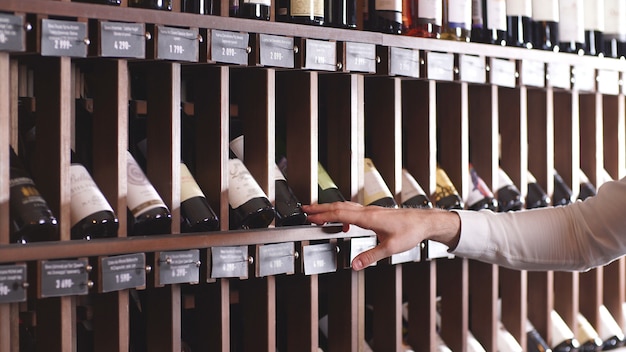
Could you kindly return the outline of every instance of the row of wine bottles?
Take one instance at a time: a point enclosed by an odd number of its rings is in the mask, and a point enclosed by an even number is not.
[[[400,1],[368,0],[362,9],[357,8],[357,0],[274,0],[277,21],[353,29],[357,27],[358,12],[363,14],[363,30],[412,36],[474,42],[612,57],[623,57],[626,53],[626,6],[620,0],[406,0]],[[263,20],[270,20],[272,0],[230,0],[229,16]],[[218,14],[219,0],[182,0],[182,12],[214,15]],[[129,0],[129,6],[165,10],[172,10],[172,0]],[[121,0],[73,0],[85,2],[119,5]]]

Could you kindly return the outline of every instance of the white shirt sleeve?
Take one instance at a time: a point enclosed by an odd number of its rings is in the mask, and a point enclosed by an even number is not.
[[[597,266],[607,264],[626,253],[626,177],[618,181],[610,181],[600,187],[596,196],[565,206],[553,207],[504,213],[494,213],[488,210],[476,211],[457,211],[461,219],[461,231],[458,245],[451,252],[455,255],[517,269],[540,270],[581,271]]]

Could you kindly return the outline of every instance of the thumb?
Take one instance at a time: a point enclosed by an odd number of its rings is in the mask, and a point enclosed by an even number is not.
[[[377,246],[359,254],[354,258],[352,262],[352,266],[353,270],[358,271],[363,269],[369,266],[386,257],[387,257],[383,250]]]

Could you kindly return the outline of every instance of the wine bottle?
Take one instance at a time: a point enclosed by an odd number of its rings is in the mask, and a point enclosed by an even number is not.
[[[326,26],[349,29],[353,29],[357,27],[357,0],[325,0],[324,8],[325,12],[324,17]]]
[[[584,11],[583,0],[559,0],[559,16],[560,20],[559,25],[559,51],[570,53],[574,53],[579,55],[583,55],[585,51]]]
[[[271,0],[230,0],[230,4],[229,11],[230,17],[236,17],[260,20],[265,20],[270,21],[270,16]]]
[[[423,189],[411,174],[406,169],[402,169],[402,174],[401,204],[402,208],[432,208],[432,204],[430,200]]]
[[[551,350],[550,346],[548,344],[538,331],[535,328],[531,322],[527,318],[526,323],[526,328],[527,350],[529,352],[547,352]]]
[[[180,206],[181,212],[181,232],[204,232],[213,231],[219,229],[219,221],[217,216],[209,204],[204,194],[191,173],[185,164],[181,162],[181,189],[180,198],[181,202]]]
[[[523,350],[520,344],[515,338],[506,328],[500,320],[498,320],[498,325],[496,334],[496,338],[497,348],[499,352],[522,352]]]
[[[505,47],[507,40],[506,0],[473,0],[473,12],[471,40],[476,42],[500,45]]]
[[[553,171],[554,185],[554,192],[552,198],[552,206],[566,205],[572,203],[573,199],[573,193],[571,189],[565,182],[556,170]]]
[[[498,204],[494,195],[484,181],[478,174],[472,165],[470,163],[469,169],[472,185],[465,202],[468,210],[476,210],[487,209],[493,211],[497,211]]]
[[[604,56],[604,43],[603,34],[605,25],[604,20],[605,13],[604,10],[604,0],[583,0],[584,6],[584,18],[585,40],[585,54],[593,56]]]
[[[506,3],[507,31],[507,45],[519,47],[531,48],[533,47],[532,38],[532,4],[531,0],[507,0]]]
[[[625,336],[623,331],[613,316],[609,311],[605,305],[600,305],[599,312],[600,324],[598,330],[599,336],[602,341],[602,345],[601,350],[603,351],[615,349],[624,345],[625,341]]]
[[[289,186],[283,173],[275,163],[274,166],[275,196],[275,211],[276,217],[275,226],[287,226],[302,225],[306,223],[307,215],[302,209],[302,205]],[[245,163],[244,152],[244,136],[240,135],[230,141],[230,148],[234,155]]]
[[[436,173],[436,189],[432,198],[434,201],[436,207],[449,210],[456,209],[464,209],[464,202],[446,172],[441,167],[437,166]]]
[[[580,342],[576,338],[573,331],[569,327],[558,313],[554,309],[550,313],[550,326],[552,337],[553,352],[570,352],[577,351],[580,347]]]
[[[146,235],[165,234],[171,232],[171,214],[168,208],[131,153],[127,151],[127,205],[129,213],[128,222],[128,233],[130,236],[139,235]]]
[[[589,352],[600,351],[602,345],[602,341],[599,336],[597,331],[595,329],[585,317],[579,312],[578,313],[576,318],[577,322],[576,338],[581,343],[579,351],[584,352]]]
[[[411,36],[430,38],[439,38],[441,33],[442,19],[442,0],[410,0],[409,2],[410,8],[409,13],[402,16],[410,16],[411,18],[408,26],[404,26],[403,34]]]
[[[78,162],[73,149],[71,153],[70,178],[70,190],[71,196],[70,207],[71,229],[71,239],[84,239],[89,240],[97,238],[116,237],[119,226],[119,222],[111,206],[100,190],[87,169],[82,164]]]
[[[605,12],[605,29],[603,37],[604,39],[604,54],[609,57],[616,58],[620,58],[626,56],[626,3],[620,0],[604,0]]]
[[[578,196],[579,201],[580,200],[584,200],[589,197],[597,195],[596,194],[596,190],[595,186],[591,183],[586,174],[581,170],[579,172],[580,188]]]
[[[540,208],[549,206],[551,201],[549,196],[537,181],[533,174],[529,171],[527,171],[528,185],[527,193],[525,201],[526,209]]]
[[[121,0],[73,0],[71,1],[79,2],[97,4],[101,4],[105,5],[118,6],[121,4]]]
[[[325,21],[325,17],[324,0],[277,0],[277,19],[278,21],[312,25],[324,25]]]
[[[347,201],[321,163],[318,162],[318,203],[322,204],[325,203],[340,202]]]
[[[502,168],[499,168],[498,175],[498,187],[496,193],[496,197],[498,205],[498,211],[501,212],[515,211],[523,209],[524,204],[521,193],[510,178]]]
[[[12,147],[10,147],[10,178],[9,182],[10,234],[10,241],[13,243],[20,243],[24,244],[29,242],[46,241],[56,240],[58,232],[58,222],[45,200],[41,195],[36,185]]]
[[[236,158],[231,158],[228,162],[229,183],[228,196],[230,208],[230,229],[241,229],[264,228],[269,226],[275,218],[275,210],[266,195],[240,159]]]
[[[206,15],[217,15],[219,10],[219,2],[216,0],[182,0],[181,4],[182,12],[188,13],[192,13]]]
[[[402,34],[403,30],[403,10],[402,1],[374,0],[368,0],[367,14],[367,18],[364,22],[364,27],[366,30],[392,34]]]
[[[172,0],[128,0],[128,7],[137,7],[150,9],[170,11],[172,10]]]
[[[397,208],[398,205],[393,197],[393,195],[386,184],[370,158],[364,158],[364,205],[373,205],[392,208]]]
[[[532,0],[532,22],[533,48],[559,52],[559,0]]]
[[[438,332],[436,335],[436,351],[439,352],[452,352],[452,351],[448,346]]]
[[[471,38],[472,10],[472,0],[444,0],[442,11],[442,29],[440,38],[442,39],[469,42]]]

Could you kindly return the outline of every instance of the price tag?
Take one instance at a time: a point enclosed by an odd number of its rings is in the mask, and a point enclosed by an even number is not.
[[[211,247],[211,278],[229,278],[233,277],[246,278],[248,277],[248,269],[249,265],[248,254],[248,250],[247,246],[234,246],[230,247]]]
[[[16,265],[6,265],[0,266],[0,303],[22,302],[26,301],[27,273],[26,264],[20,264]]]
[[[325,41],[309,39],[306,39],[305,44],[305,68],[307,69],[331,71],[337,71],[336,42]]]
[[[428,240],[424,242],[425,246],[424,249],[425,255],[424,255],[425,259],[446,258],[452,258],[455,256],[448,252],[449,247],[439,242]]]
[[[444,53],[430,52],[426,52],[427,64],[427,78],[433,80],[452,81],[454,78],[454,54]]]
[[[289,68],[294,68],[294,39],[290,37],[286,37],[264,34],[259,34],[260,42],[260,59],[261,65]]]
[[[350,238],[350,264],[357,255],[365,251],[375,247],[377,244],[377,238],[373,236],[372,237],[368,237]],[[373,263],[371,266],[377,265],[377,263]]]
[[[41,48],[41,55],[46,56],[87,57],[87,48],[89,41],[87,35],[87,24],[80,22],[46,19],[42,19]]]
[[[138,253],[136,254],[122,255],[102,258],[100,262],[102,287],[101,292],[109,292],[132,288],[141,287],[146,286],[146,274],[145,270],[146,264],[145,253]]]
[[[158,265],[159,271],[159,284],[165,284],[194,283],[199,283],[200,256],[200,252],[197,248],[196,250],[160,252],[159,255],[159,261]]]
[[[614,95],[619,95],[619,72],[610,70],[598,70],[598,91],[603,94]]]
[[[374,44],[350,42],[346,42],[346,52],[345,67],[347,71],[374,73],[376,72],[376,48]]]
[[[199,51],[198,29],[187,29],[164,26],[157,26],[157,58],[167,60],[183,61],[194,62],[198,61]]]
[[[337,271],[337,249],[336,245],[328,243],[321,244],[309,245],[303,247],[303,255],[304,271],[305,275],[309,275],[333,272]]]
[[[211,60],[218,62],[228,63],[242,65],[247,65],[248,61],[248,56],[250,51],[249,44],[249,34],[236,32],[216,30],[211,30]]]
[[[525,60],[521,60],[521,84],[526,86],[541,87],[545,87],[545,64],[539,61]]]
[[[74,295],[84,295],[88,293],[88,287],[89,281],[87,267],[88,264],[87,259],[80,259],[76,260],[64,260],[42,261],[40,266],[41,284],[41,298]]]
[[[101,43],[100,54],[103,57],[140,58],[145,58],[145,50],[146,46],[145,39],[145,25],[137,23],[109,22],[100,22]]]
[[[415,247],[406,251],[392,255],[391,258],[391,264],[397,264],[409,262],[413,262],[420,261],[421,257],[421,249],[419,245]]]
[[[570,66],[566,64],[556,63],[548,63],[548,82],[551,87],[567,89],[571,89],[571,72]]]
[[[595,74],[595,70],[591,67],[579,66],[575,66],[573,70],[574,84],[574,89],[580,91],[594,91],[596,79]]]
[[[459,56],[460,75],[460,79],[463,81],[473,83],[486,83],[486,66],[484,57],[463,54]]]
[[[390,47],[390,74],[395,75],[419,78],[419,65],[420,63],[419,50],[394,47]]]
[[[258,246],[258,255],[257,276],[260,277],[282,274],[293,274],[295,271],[295,244],[291,242],[263,245]]]
[[[490,78],[490,83],[494,85],[512,88],[516,87],[516,76],[515,78],[516,68],[515,63],[516,62],[502,59],[493,58],[491,59]]]
[[[7,14],[0,13],[0,51],[5,51],[20,52],[25,51],[25,39],[24,22],[23,17]]]

